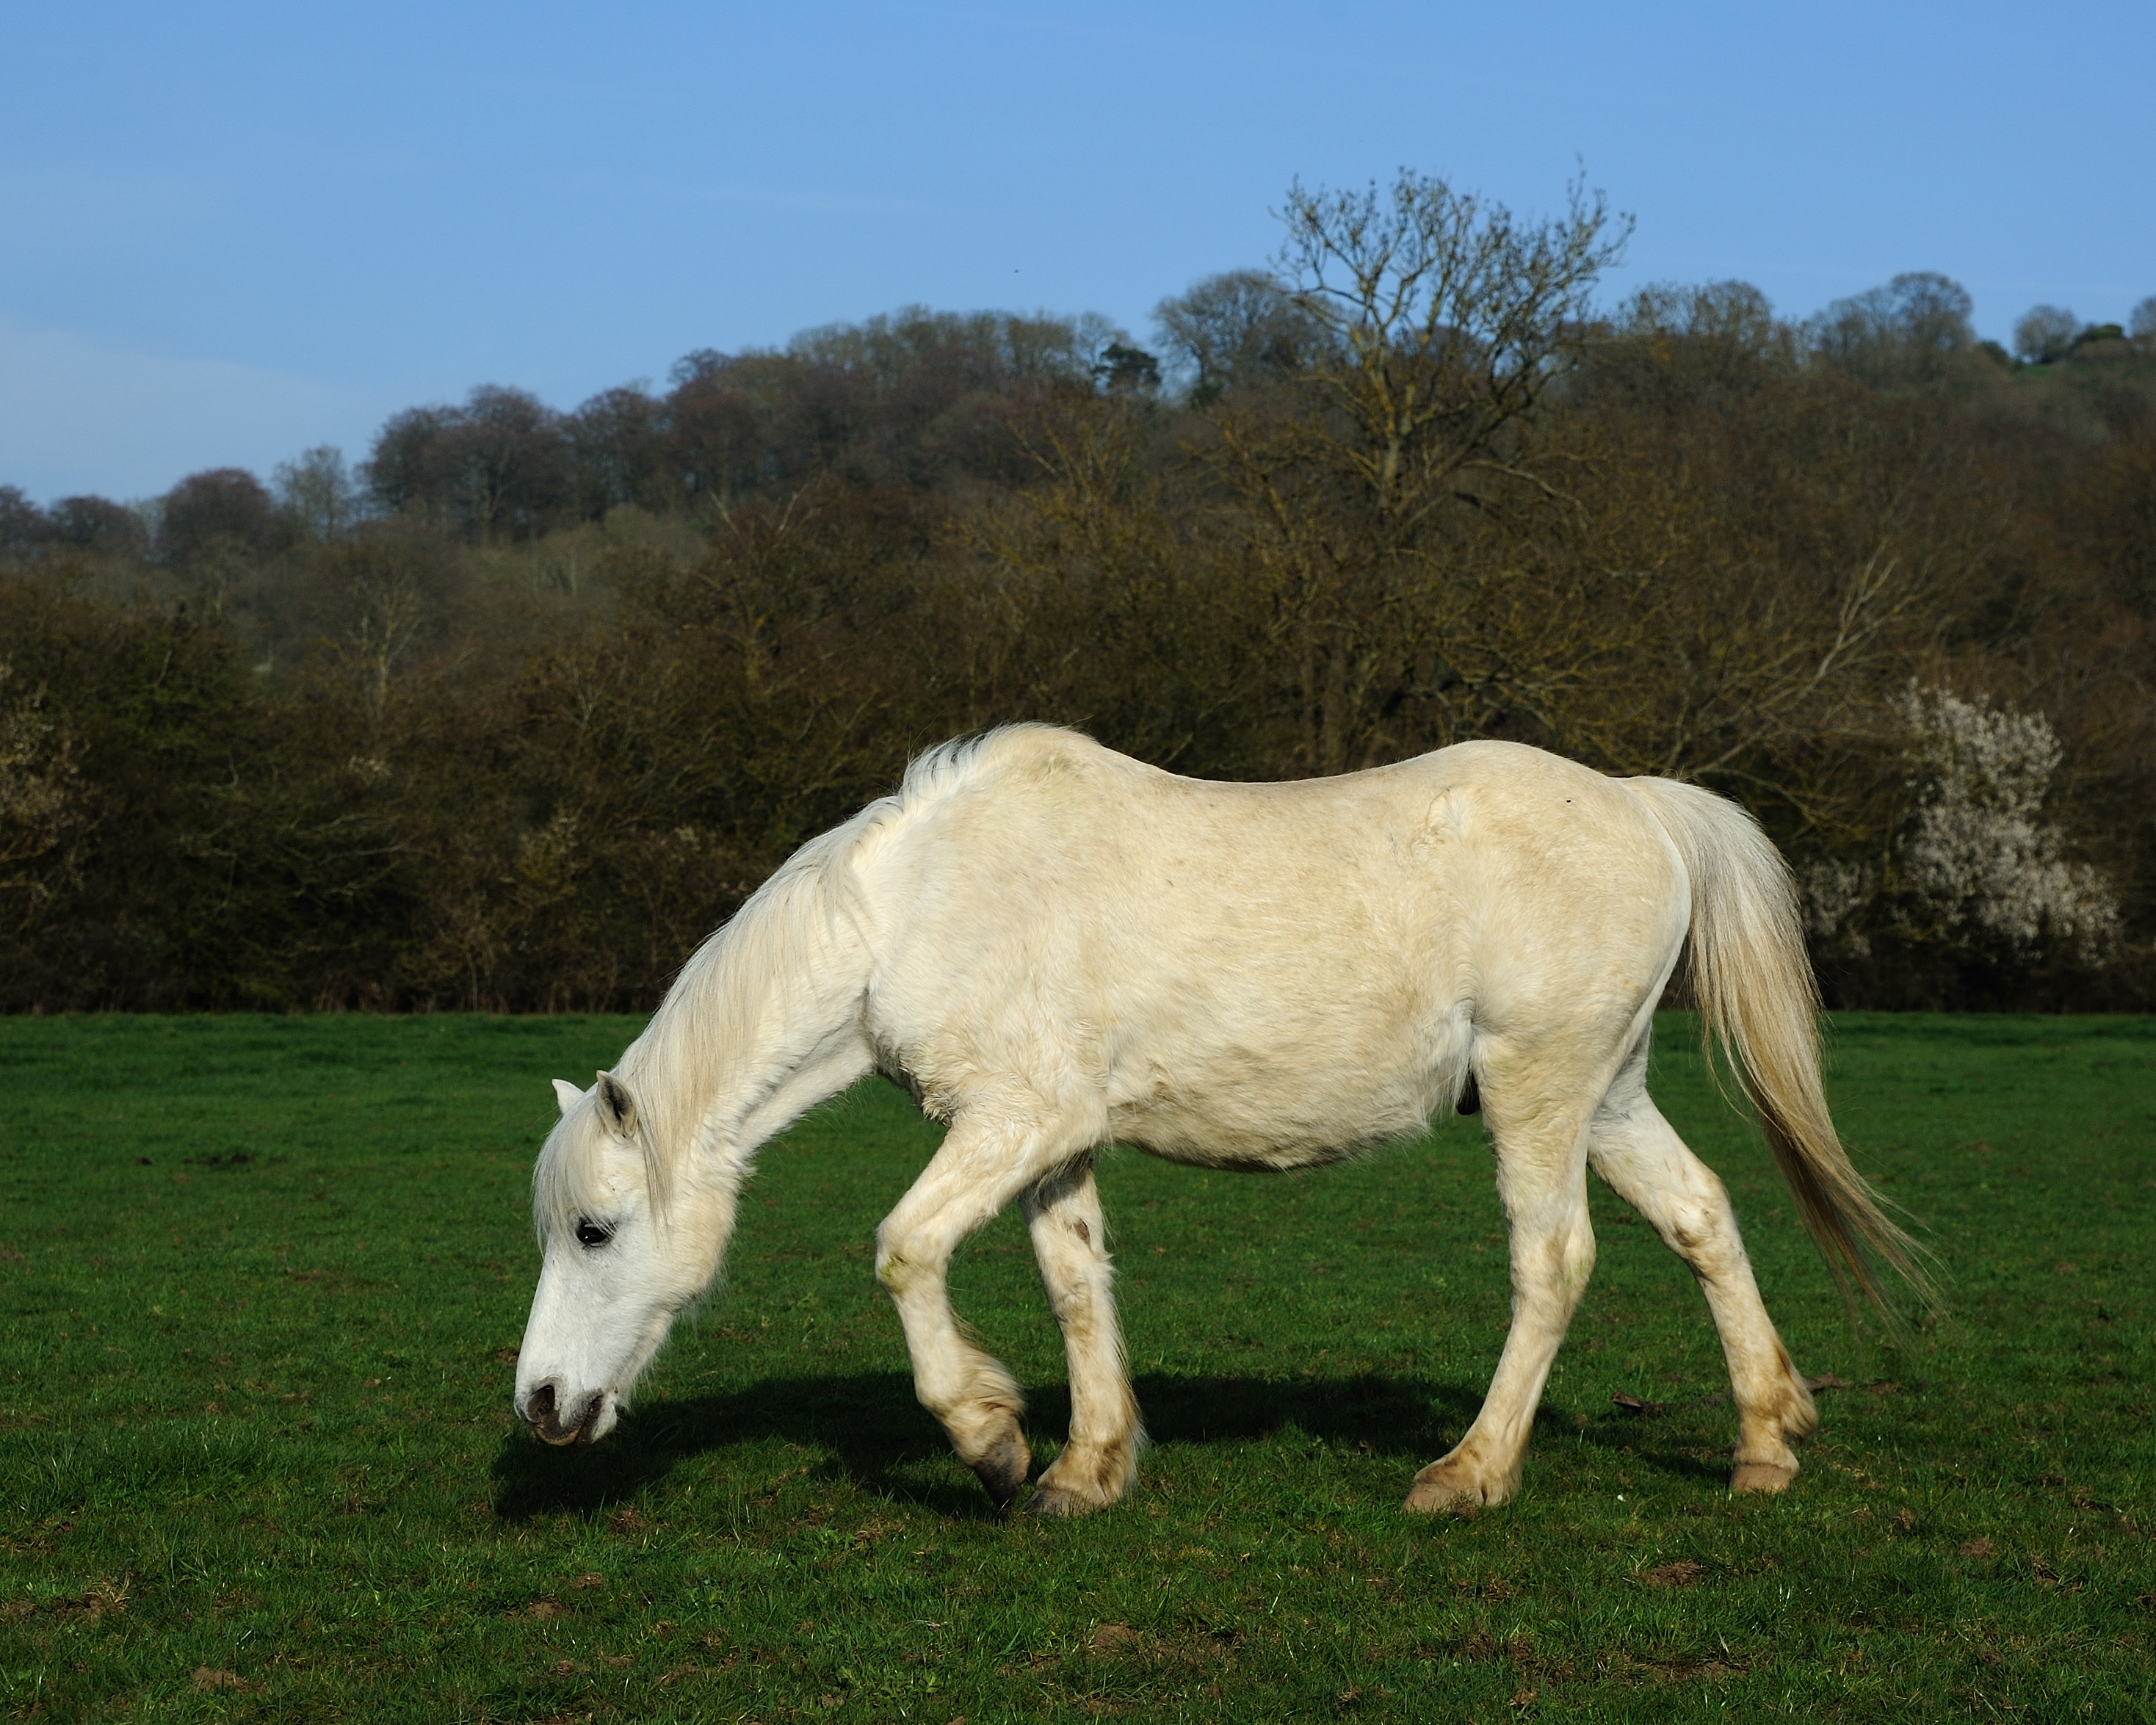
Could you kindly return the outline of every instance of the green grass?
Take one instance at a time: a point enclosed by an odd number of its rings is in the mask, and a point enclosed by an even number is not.
[[[510,1426],[513,1360],[536,1271],[526,1184],[557,1075],[588,1078],[634,1028],[623,1020],[220,1019],[0,1021],[8,1104],[0,1127],[0,1711],[49,1718],[715,1719],[1688,1719],[1734,1711],[1804,1717],[2147,1717],[2153,1709],[2149,1263],[2156,1236],[2156,1022],[1854,1017],[1837,1025],[1832,1091],[1859,1158],[1917,1219],[1947,1268],[1954,1315],[1911,1358],[1869,1353],[1852,1335],[1755,1137],[1712,1091],[1681,1022],[1665,1026],[1656,1095],[1735,1194],[1768,1303],[1803,1369],[1843,1377],[1785,1499],[1730,1497],[1727,1385],[1704,1307],[1681,1265],[1598,1187],[1599,1270],[1547,1391],[1520,1500],[1471,1522],[1401,1515],[1407,1484],[1471,1419],[1503,1335],[1506,1260],[1486,1150],[1472,1122],[1343,1170],[1279,1180],[1201,1174],[1119,1153],[1101,1170],[1137,1384],[1154,1439],[1133,1503],[1093,1520],[1052,1525],[997,1516],[912,1398],[896,1322],[869,1274],[871,1233],[937,1141],[892,1091],[858,1091],[770,1147],[748,1196],[726,1286],[671,1344],[622,1430],[589,1451],[547,1452]],[[954,1274],[959,1307],[1031,1389],[1035,1451],[1050,1455],[1065,1412],[1060,1350],[1014,1218],[972,1244]],[[1612,1405],[1619,1391],[1666,1406],[1642,1418]]]

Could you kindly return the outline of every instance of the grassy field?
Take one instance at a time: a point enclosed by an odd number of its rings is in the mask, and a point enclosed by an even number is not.
[[[1403,1517],[1407,1484],[1471,1420],[1502,1339],[1507,1287],[1500,1217],[1476,1122],[1306,1179],[1207,1176],[1119,1153],[1101,1170],[1137,1384],[1155,1440],[1127,1507],[1069,1525],[998,1516],[913,1399],[896,1322],[869,1273],[871,1233],[937,1141],[896,1092],[872,1086],[840,1100],[766,1151],[722,1292],[674,1341],[621,1432],[589,1451],[548,1452],[511,1427],[512,1365],[536,1273],[526,1183],[557,1075],[588,1079],[634,1029],[619,1019],[0,1020],[10,1105],[0,1122],[0,1710],[12,1717],[716,1720],[1687,1719],[1738,1712],[1809,1718],[2148,1718],[2156,1709],[2149,1260],[2156,1245],[2156,1021],[1851,1018],[1837,1024],[1831,1089],[1858,1158],[1917,1219],[1947,1268],[1953,1316],[1909,1356],[1857,1343],[1755,1137],[1712,1092],[1681,1021],[1665,1024],[1656,1095],[1734,1192],[1768,1302],[1803,1369],[1840,1377],[1788,1497],[1732,1499],[1724,1489],[1732,1423],[1715,1337],[1686,1271],[1599,1187],[1599,1268],[1546,1394],[1521,1499],[1472,1521]],[[1018,1223],[1007,1217],[967,1249],[954,1275],[959,1307],[1030,1388],[1035,1452],[1050,1456],[1065,1415],[1060,1353]]]

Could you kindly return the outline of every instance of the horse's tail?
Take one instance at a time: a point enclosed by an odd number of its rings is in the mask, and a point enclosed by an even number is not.
[[[1741,806],[1697,786],[1655,778],[1625,781],[1656,816],[1681,854],[1691,887],[1687,974],[1702,1020],[1702,1038],[1720,1040],[1761,1119],[1768,1144],[1806,1224],[1847,1300],[1853,1284],[1876,1311],[1892,1334],[1902,1327],[1876,1267],[1881,1264],[1904,1281],[1925,1306],[1936,1304],[1917,1245],[1884,1214],[1879,1196],[1849,1162],[1828,1111],[1820,1075],[1817,985],[1805,951],[1794,891],[1786,865],[1764,834]]]

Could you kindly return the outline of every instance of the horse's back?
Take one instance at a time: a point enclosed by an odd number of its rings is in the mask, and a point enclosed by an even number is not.
[[[974,1086],[1009,1081],[1097,1101],[1104,1132],[1192,1160],[1286,1165],[1415,1129],[1455,1093],[1476,1029],[1636,999],[1681,937],[1681,870],[1654,818],[1614,780],[1517,744],[1469,743],[1383,768],[1327,779],[1252,785],[1179,778],[1071,732],[1026,726],[989,737],[905,816],[865,871],[876,931],[871,1026],[933,1103],[955,1109]]]

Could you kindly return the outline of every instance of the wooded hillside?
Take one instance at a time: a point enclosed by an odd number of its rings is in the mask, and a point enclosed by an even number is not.
[[[1059,720],[1176,772],[1249,778],[1337,773],[1483,735],[1538,742],[1609,770],[1697,778],[1751,805],[1797,865],[1829,994],[1842,1004],[2094,1008],[2151,1004],[2156,854],[2156,300],[2127,329],[2025,319],[2020,360],[1973,338],[1968,295],[1943,277],[1910,275],[1797,325],[1742,283],[1651,289],[1609,312],[1595,295],[1622,233],[1589,195],[1537,223],[1410,175],[1369,195],[1291,192],[1276,265],[1210,278],[1163,304],[1145,344],[1096,319],[908,311],[802,335],[782,351],[687,356],[663,390],[629,384],[563,414],[509,387],[395,415],[362,463],[316,449],[263,480],[233,469],[194,475],[150,506],[0,492],[0,1009],[634,1008],[652,1004],[681,959],[791,847],[891,786],[910,753],[950,735],[1019,718]]]

